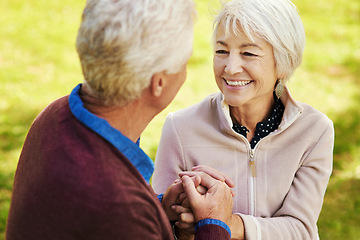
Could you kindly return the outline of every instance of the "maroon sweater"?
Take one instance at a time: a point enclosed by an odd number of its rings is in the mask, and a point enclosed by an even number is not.
[[[43,240],[61,240],[84,239],[88,240],[123,239],[173,239],[171,227],[159,201],[151,188],[131,162],[114,146],[96,133],[84,125],[71,113],[68,102],[68,97],[63,97],[50,105],[37,117],[28,133],[20,158],[14,181],[12,200],[8,218],[6,236],[6,240]],[[196,239],[229,239],[229,234],[222,228],[216,225],[206,225],[198,229]]]

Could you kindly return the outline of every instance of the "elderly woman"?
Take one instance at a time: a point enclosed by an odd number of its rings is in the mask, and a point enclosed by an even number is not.
[[[289,0],[234,0],[225,3],[215,21],[213,65],[215,80],[221,92],[209,96],[197,104],[169,115],[164,125],[161,139],[155,162],[155,172],[153,178],[153,187],[156,192],[162,192],[177,177],[179,172],[192,170],[194,166],[205,165],[224,173],[236,183],[231,230],[233,238],[260,239],[318,239],[318,232],[316,224],[320,213],[326,188],[332,171],[332,161],[334,137],[333,123],[327,116],[308,105],[294,100],[285,85],[301,62],[305,41],[303,25],[294,5]],[[183,222],[192,221],[184,218]]]
[[[231,189],[224,184],[225,178],[218,181],[204,174],[191,180],[188,176],[183,178],[183,183],[174,183],[164,195],[156,196],[150,186],[149,181],[153,171],[153,162],[139,147],[139,136],[153,117],[168,105],[175,96],[186,77],[186,64],[192,52],[193,23],[195,11],[193,0],[87,0],[77,40],[77,49],[80,59],[85,81],[76,87],[69,96],[62,97],[51,104],[36,118],[29,132],[21,154],[15,178],[11,206],[7,223],[6,239],[67,240],[83,239],[92,240],[119,239],[173,239],[172,230],[169,220],[178,220],[178,216],[171,208],[179,194],[185,191],[190,201],[197,224],[196,239],[230,239],[229,223],[231,218],[232,200]],[[198,183],[209,189],[205,196],[198,194],[195,187]],[[225,200],[226,211],[220,207]]]

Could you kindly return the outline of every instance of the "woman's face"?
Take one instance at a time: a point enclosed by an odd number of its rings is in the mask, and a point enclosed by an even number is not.
[[[268,106],[273,99],[273,91],[277,79],[276,72],[274,55],[272,46],[263,39],[255,36],[253,37],[254,42],[249,39],[242,31],[236,36],[230,28],[230,34],[225,34],[224,26],[220,24],[216,37],[215,50],[214,56],[213,65],[216,82],[219,88],[223,94],[226,102],[233,107],[239,107],[243,106],[252,107],[256,105],[264,106]]]

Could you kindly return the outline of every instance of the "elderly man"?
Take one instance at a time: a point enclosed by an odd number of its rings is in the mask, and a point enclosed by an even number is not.
[[[183,176],[182,181],[174,182],[165,193],[157,198],[149,184],[149,180],[153,172],[153,162],[139,147],[139,138],[148,123],[171,102],[186,78],[186,65],[192,51],[193,23],[195,14],[194,3],[190,0],[88,0],[85,7],[77,39],[77,49],[80,59],[85,81],[74,88],[71,94],[63,97],[50,104],[35,120],[29,132],[22,151],[15,177],[12,200],[8,219],[6,236],[7,240],[25,239],[49,240],[86,239],[173,239],[170,221],[177,221],[179,217],[173,206],[181,193],[186,193],[196,221],[196,239],[230,239],[230,230],[227,224],[231,216],[232,200],[231,191],[222,178],[215,179],[204,173],[194,177]],[[200,195],[194,188],[200,184],[208,190],[204,195]]]

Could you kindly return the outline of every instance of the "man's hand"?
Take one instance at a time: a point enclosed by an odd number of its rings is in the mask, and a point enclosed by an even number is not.
[[[217,180],[202,171],[200,174],[195,176],[196,179],[201,178],[200,185],[207,189],[206,193],[203,195],[196,190],[196,186],[189,176],[185,174],[182,177],[183,187],[185,192],[187,196],[196,222],[200,221],[200,220],[209,218],[213,219],[217,219],[222,221],[229,225],[231,224],[232,211],[233,201],[232,196],[233,198],[232,192],[228,185],[223,181]]]
[[[166,214],[170,221],[174,221],[179,219],[179,214],[175,211],[175,207],[172,205],[174,205],[178,204],[178,200],[180,196],[185,196],[183,185],[181,181],[179,181],[175,180],[173,184],[169,187],[164,195],[161,203]],[[192,181],[194,185],[195,186],[199,186],[200,182],[201,181],[199,177],[193,176],[195,177],[191,177],[190,181]]]

